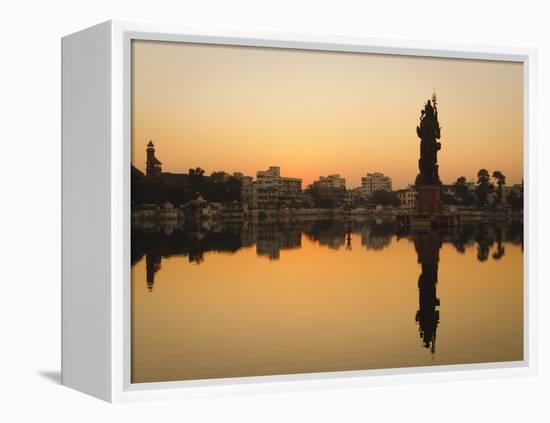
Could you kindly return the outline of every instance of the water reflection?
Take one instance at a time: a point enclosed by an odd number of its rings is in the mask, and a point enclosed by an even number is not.
[[[333,250],[338,250],[344,246],[347,251],[352,251],[352,234],[360,235],[361,247],[374,251],[382,250],[390,245],[392,237],[409,239],[414,242],[419,258],[419,263],[424,263],[424,257],[438,257],[430,252],[443,242],[452,244],[458,253],[464,253],[467,247],[475,245],[479,262],[487,261],[493,248],[492,260],[500,260],[505,254],[505,242],[523,247],[523,226],[521,222],[464,225],[450,233],[415,234],[399,232],[398,228],[391,222],[328,220],[318,220],[306,222],[278,222],[251,224],[244,222],[203,227],[195,226],[170,228],[155,226],[142,227],[134,225],[132,229],[132,250],[131,259],[133,265],[146,256],[147,268],[147,285],[151,290],[154,284],[154,277],[160,268],[163,257],[180,256],[188,257],[189,263],[200,264],[204,262],[206,253],[213,252],[234,253],[241,249],[255,246],[257,256],[279,261],[281,250],[296,249],[301,248],[302,235],[315,242],[320,246]],[[428,249],[428,239],[435,244]]]
[[[311,357],[316,354],[330,361],[354,352],[350,369],[393,367],[427,364],[426,357],[438,364],[444,364],[522,359],[522,308],[521,253],[523,249],[523,226],[521,222],[470,224],[447,233],[431,231],[403,233],[391,222],[328,220],[302,222],[240,223],[177,227],[153,226],[132,228],[132,265],[139,270],[133,274],[134,340],[133,349],[141,363],[133,367],[134,381],[169,380],[346,369],[335,365],[326,367],[321,361],[297,368],[290,347],[286,346],[276,360],[268,355],[288,336]],[[257,367],[234,370],[229,366],[217,369],[210,344],[218,341],[217,327],[211,322],[218,313],[234,316],[217,324],[229,326],[229,334],[236,330],[249,341],[245,348],[256,348]],[[171,348],[183,354],[194,354],[204,373],[196,374],[192,363],[174,361],[174,368],[183,367],[173,375],[148,361],[150,354],[173,356]],[[398,346],[412,333],[420,344],[424,359]],[[474,352],[469,338],[473,332],[496,339]],[[350,337],[338,352],[326,338],[340,333]],[[235,348],[233,363],[237,366],[241,344],[226,341],[225,348]],[[439,274],[442,270],[444,274],[440,290],[444,313],[440,320]],[[267,334],[280,333],[276,345],[261,347],[271,341]],[[148,338],[163,339],[152,354]],[[187,351],[193,344],[204,345],[205,351]],[[220,263],[241,268],[238,272],[228,272]],[[379,352],[372,342],[376,340],[389,349]],[[194,327],[198,315],[203,323],[202,332]],[[290,320],[284,331],[278,319]],[[233,300],[249,294],[251,299],[241,302]],[[296,295],[303,287],[312,285],[305,294]],[[362,343],[358,343],[363,331],[369,334]],[[416,298],[407,293],[410,287],[416,290]],[[180,321],[193,321],[192,325],[180,326]],[[253,322],[257,317],[264,323],[256,327]],[[411,268],[409,258],[419,264]],[[171,269],[163,271],[163,260]],[[350,297],[330,300],[349,293]],[[345,307],[356,303],[348,313]],[[307,329],[298,330],[301,324],[306,324]],[[497,326],[506,319],[508,325]],[[327,327],[339,327],[327,332]]]
[[[439,309],[440,301],[437,297],[436,289],[438,280],[438,273],[439,253],[441,246],[441,242],[439,233],[433,232],[421,232],[413,235],[415,249],[418,257],[418,261],[421,265],[421,273],[418,279],[419,301],[419,308],[416,314],[415,319],[419,326],[419,331],[424,347],[430,349],[431,353],[435,353],[436,343],[436,333],[439,322]]]

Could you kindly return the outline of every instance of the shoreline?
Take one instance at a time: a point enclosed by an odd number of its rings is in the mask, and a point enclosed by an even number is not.
[[[133,208],[131,212],[132,224],[142,222],[191,222],[217,221],[226,222],[250,222],[254,223],[263,222],[325,220],[367,220],[372,219],[389,221],[394,221],[402,217],[409,216],[413,217],[417,215],[413,209],[391,208],[360,208],[348,210],[342,208],[338,209],[280,209],[248,210],[241,208],[237,210],[225,210],[221,207],[210,203],[203,208],[191,211],[182,207],[150,205]],[[493,210],[485,210],[474,208],[444,207],[441,214],[448,216],[458,216],[462,222],[500,221],[511,220],[523,220],[523,213],[512,213],[509,209]]]

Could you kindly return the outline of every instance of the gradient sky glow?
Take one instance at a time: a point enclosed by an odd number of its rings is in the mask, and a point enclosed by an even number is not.
[[[438,100],[442,149],[439,153],[440,176],[444,183],[452,183],[462,174],[473,181],[479,169],[500,170],[507,176],[507,184],[520,183],[523,177],[523,64],[516,63],[282,49],[224,46],[170,42],[132,41],[132,164],[144,172],[146,143],[152,138],[164,171],[186,173],[189,168],[202,167],[208,173],[220,170],[228,172],[240,171],[251,176],[271,165],[280,166],[282,175],[302,178],[304,187],[320,176],[337,173],[346,178],[348,188],[359,186],[361,176],[378,170],[393,178],[394,190],[413,182],[418,172],[419,141],[415,130],[423,105],[436,89]]]

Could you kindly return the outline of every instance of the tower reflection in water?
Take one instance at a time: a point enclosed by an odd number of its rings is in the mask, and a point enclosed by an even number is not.
[[[421,273],[418,279],[419,301],[419,308],[416,314],[415,319],[419,327],[419,332],[424,347],[428,349],[434,354],[436,347],[436,335],[439,322],[439,309],[440,302],[436,292],[438,277],[439,252],[441,247],[441,242],[439,234],[435,232],[420,232],[412,235],[419,263],[421,264]]]
[[[152,292],[154,284],[155,278],[155,274],[160,270],[161,266],[161,254],[155,251],[148,251],[145,257],[146,259],[146,282],[149,292]]]

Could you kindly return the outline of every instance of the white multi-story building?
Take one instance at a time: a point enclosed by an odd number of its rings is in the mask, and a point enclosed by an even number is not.
[[[361,178],[361,186],[366,196],[370,197],[376,191],[383,190],[388,191],[392,191],[392,182],[391,178],[384,175],[383,173],[376,172],[374,173],[369,173],[364,177]]]
[[[320,189],[345,189],[345,178],[341,178],[339,174],[333,174],[326,176],[320,176],[319,180],[315,182]]]
[[[416,208],[416,200],[417,192],[412,185],[406,189],[401,189],[396,191],[397,196],[400,201],[400,207],[409,209],[410,208]]]
[[[302,191],[301,185],[303,180],[299,178],[282,177],[280,174],[280,167],[276,166],[270,166],[268,170],[262,171],[257,171],[256,180],[253,185],[253,203],[254,207],[259,209],[270,208],[275,208],[281,206],[297,204],[301,201]]]

